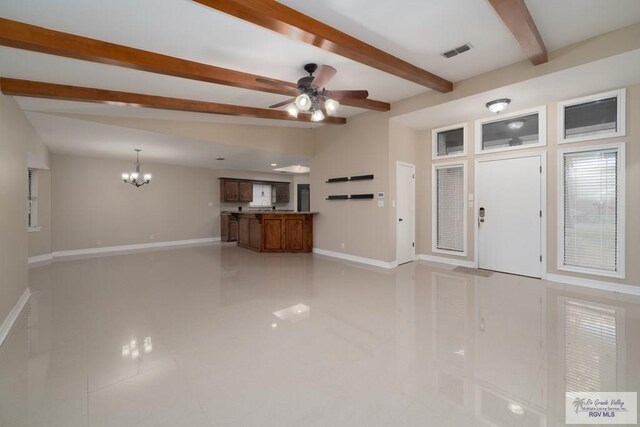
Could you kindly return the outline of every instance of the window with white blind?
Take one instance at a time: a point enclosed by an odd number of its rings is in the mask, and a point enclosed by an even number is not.
[[[565,392],[589,392],[614,391],[619,389],[618,379],[623,375],[619,371],[622,367],[618,362],[620,350],[623,346],[618,341],[618,323],[623,321],[624,313],[623,309],[616,307],[612,307],[571,299],[565,299],[563,304],[564,316]]]
[[[465,208],[466,180],[466,163],[462,162],[454,164],[434,164],[433,169],[433,184],[432,193],[433,197],[432,240],[432,251],[441,252],[459,255],[466,255],[466,212]]]
[[[28,227],[29,231],[35,231],[39,230],[37,223],[37,171],[34,169],[28,169],[28,178],[27,201],[27,213]]]
[[[614,277],[624,278],[624,142],[605,146],[591,147],[561,151],[559,161],[560,170],[559,239],[559,250],[558,269]]]

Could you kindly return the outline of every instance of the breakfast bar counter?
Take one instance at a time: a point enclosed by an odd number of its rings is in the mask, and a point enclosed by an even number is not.
[[[311,252],[313,247],[313,216],[318,212],[253,211],[243,212],[235,211],[222,211],[221,215],[228,216],[231,221],[237,221],[237,246],[246,248],[261,252]]]

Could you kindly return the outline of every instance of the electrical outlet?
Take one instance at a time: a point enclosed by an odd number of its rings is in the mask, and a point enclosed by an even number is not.
[[[344,249],[345,249],[345,244],[343,241],[341,244],[341,248]]]
[[[102,245],[102,240],[97,240],[97,245],[100,246]]]
[[[155,239],[155,235],[154,234],[150,234],[150,240],[154,240]]]

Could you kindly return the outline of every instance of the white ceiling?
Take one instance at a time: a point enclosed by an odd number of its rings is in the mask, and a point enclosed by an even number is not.
[[[198,167],[233,169],[266,172],[272,172],[274,168],[269,165],[274,162],[279,166],[303,165],[308,166],[310,160],[306,157],[255,149],[220,143],[210,142],[115,126],[41,113],[27,112],[27,118],[36,128],[53,153],[125,159],[133,159],[135,147],[143,150],[143,158],[144,162],[166,163]],[[217,157],[224,157],[225,161],[217,161]]]
[[[288,39],[278,34],[221,13],[188,0],[0,0],[0,16],[62,31],[215,65],[294,82],[303,75],[302,64],[309,62],[333,65],[339,72],[327,87],[331,89],[368,89],[372,99],[392,102],[427,91],[424,87],[306,44]],[[282,0],[281,2],[401,58],[454,82],[525,59],[519,47],[486,0],[402,0],[388,1],[354,0]],[[264,107],[283,100],[284,96],[234,88],[71,59],[0,47],[0,76],[11,77],[259,107]],[[525,0],[545,42],[550,50],[640,21],[640,0]],[[301,127],[313,127],[306,123],[208,115],[61,101],[19,98],[18,103],[24,111],[90,114],[197,121]],[[70,133],[76,126],[86,140],[70,138],[64,149],[73,151],[84,147],[101,134],[87,131],[89,124],[53,119],[47,122],[30,113],[29,118],[48,144],[63,138],[55,126],[67,126]],[[441,58],[440,53],[468,42],[474,46],[471,51],[450,59]],[[340,114],[349,117],[364,110],[341,106]],[[100,148],[105,153],[116,149],[111,145]],[[62,149],[60,145],[52,145],[53,151]],[[182,143],[175,138],[174,147]],[[200,156],[195,149],[190,155]]]

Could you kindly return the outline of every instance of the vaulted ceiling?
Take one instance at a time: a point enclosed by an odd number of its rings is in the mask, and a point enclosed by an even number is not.
[[[339,71],[328,86],[329,90],[367,89],[370,99],[390,103],[431,90],[426,86],[302,41],[294,40],[279,33],[211,7],[216,2],[181,0],[55,0],[1,0],[0,17],[37,26],[196,62],[294,83],[305,74],[302,66],[308,62],[331,65]],[[482,73],[525,59],[529,56],[494,7],[495,0],[399,0],[395,1],[329,0],[312,2],[303,0],[281,0],[280,3],[443,79],[454,83]],[[0,50],[0,77],[76,86],[263,109],[288,97],[283,95],[217,84],[3,46]],[[610,0],[525,0],[525,4],[548,51],[640,21],[640,3],[636,0],[616,0],[614,8]],[[290,127],[309,127],[323,125],[293,121],[205,114],[194,112],[151,110],[122,105],[88,103],[62,100],[17,97],[18,104],[25,111],[44,113],[67,113]],[[58,147],[51,136],[55,117],[50,120],[33,120],[34,125],[54,152]],[[469,52],[447,59],[441,53],[466,43],[473,45]],[[368,110],[344,105],[340,109],[340,116],[348,118]],[[74,125],[60,119],[60,128]],[[84,126],[81,133],[91,138]]]

